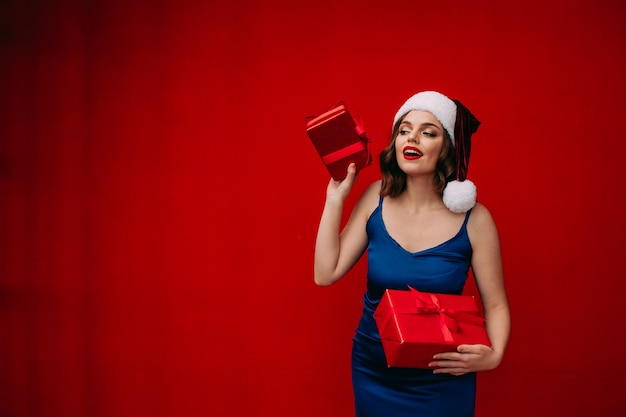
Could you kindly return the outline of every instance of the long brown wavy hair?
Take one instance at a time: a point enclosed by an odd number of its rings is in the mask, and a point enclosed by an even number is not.
[[[395,148],[395,141],[398,134],[400,125],[406,115],[405,113],[394,125],[392,134],[389,142],[385,149],[380,153],[380,166],[382,177],[382,184],[380,195],[383,196],[396,197],[406,190],[406,175],[398,166]],[[436,165],[435,174],[433,178],[433,189],[441,195],[448,181],[454,179],[456,162],[455,157],[455,150],[450,139],[448,132],[444,130],[444,139],[440,155]]]

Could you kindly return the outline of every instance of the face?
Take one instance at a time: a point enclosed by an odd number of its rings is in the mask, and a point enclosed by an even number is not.
[[[401,170],[410,176],[415,175],[432,175],[435,171],[442,148],[445,137],[443,128],[440,122],[430,113],[426,111],[412,110],[403,118],[399,128],[398,134],[395,139],[395,149],[397,162]]]

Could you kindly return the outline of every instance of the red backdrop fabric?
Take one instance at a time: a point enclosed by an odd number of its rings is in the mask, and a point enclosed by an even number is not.
[[[367,268],[363,259],[337,286],[317,288],[312,279],[313,246],[328,176],[304,130],[305,116],[315,115],[343,99],[364,121],[376,156],[386,144],[396,109],[413,93],[431,88],[461,100],[483,122],[473,141],[469,175],[498,223],[513,320],[513,334],[505,361],[498,369],[478,376],[477,416],[616,416],[625,409],[621,379],[626,367],[618,342],[624,320],[623,237],[626,227],[621,201],[624,145],[618,123],[625,113],[626,33],[624,4],[616,0],[498,2],[445,0],[436,2],[278,1],[207,1],[27,0],[0,3],[0,416],[47,416],[352,416],[350,341],[359,318]],[[378,174],[378,163],[361,173],[349,204]]]

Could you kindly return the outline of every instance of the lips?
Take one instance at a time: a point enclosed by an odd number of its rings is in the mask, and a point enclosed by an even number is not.
[[[403,155],[404,159],[411,160],[420,159],[423,155],[423,154],[418,148],[411,146],[407,146],[403,148]]]

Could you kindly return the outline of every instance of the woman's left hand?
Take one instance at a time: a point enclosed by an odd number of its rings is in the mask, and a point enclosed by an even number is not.
[[[433,360],[429,364],[430,368],[435,368],[433,372],[436,374],[446,373],[458,376],[468,373],[490,370],[496,368],[500,363],[502,359],[502,355],[498,353],[488,346],[480,344],[474,345],[465,344],[457,346],[457,352],[447,352],[434,355]]]

